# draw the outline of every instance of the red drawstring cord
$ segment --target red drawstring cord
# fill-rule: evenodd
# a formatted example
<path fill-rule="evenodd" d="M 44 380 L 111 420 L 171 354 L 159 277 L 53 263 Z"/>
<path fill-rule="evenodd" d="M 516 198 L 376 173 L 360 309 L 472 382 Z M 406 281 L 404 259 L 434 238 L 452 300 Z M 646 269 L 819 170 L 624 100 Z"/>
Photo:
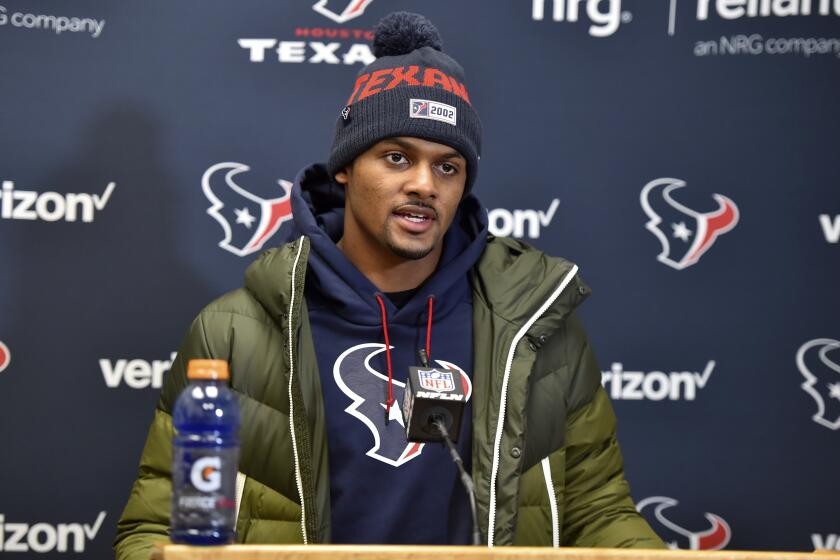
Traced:
<path fill-rule="evenodd" d="M 386 425 L 390 417 L 390 408 L 394 402 L 393 395 L 392 367 L 391 358 L 390 347 L 385 306 L 381 296 L 377 293 L 376 298 L 380 306 L 382 318 L 382 323 L 385 342 L 388 377 L 388 399 L 386 403 Z"/>
<path fill-rule="evenodd" d="M 389 337 L 387 323 L 386 309 L 381 295 L 377 294 L 376 299 L 380 307 L 382 319 L 382 324 L 386 350 L 386 357 L 388 376 L 388 398 L 385 404 L 386 408 L 386 426 L 390 418 L 390 409 L 396 400 L 393 397 L 393 379 Z M 431 333 L 434 296 L 428 296 L 428 318 L 426 338 L 426 356 L 431 364 Z"/>
<path fill-rule="evenodd" d="M 431 365 L 431 330 L 432 324 L 433 304 L 434 296 L 429 296 L 427 302 L 428 300 L 428 318 L 426 338 L 426 357 Z"/>

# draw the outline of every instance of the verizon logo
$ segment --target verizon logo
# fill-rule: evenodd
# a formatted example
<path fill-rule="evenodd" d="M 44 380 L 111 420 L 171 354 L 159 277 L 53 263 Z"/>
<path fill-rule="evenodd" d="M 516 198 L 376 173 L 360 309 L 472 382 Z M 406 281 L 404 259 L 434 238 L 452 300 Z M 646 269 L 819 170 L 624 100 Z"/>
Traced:
<path fill-rule="evenodd" d="M 825 238 L 828 243 L 837 244 L 840 240 L 840 215 L 831 216 L 828 214 L 821 214 L 819 217 L 819 221 Z"/>
<path fill-rule="evenodd" d="M 840 551 L 840 535 L 836 534 L 831 534 L 823 535 L 814 533 L 816 534 L 811 534 L 813 546 L 815 551 L 822 550 L 835 550 Z"/>
<path fill-rule="evenodd" d="M 96 212 L 104 210 L 116 186 L 114 182 L 109 183 L 102 194 L 74 193 L 62 194 L 50 191 L 41 193 L 27 190 L 16 190 L 14 181 L 3 181 L 0 196 L 0 218 L 15 220 L 40 220 L 50 222 L 62 221 L 71 222 L 81 221 L 87 223 L 94 222 Z"/>
<path fill-rule="evenodd" d="M 33 524 L 23 523 L 9 523 L 5 521 L 5 515 L 0 514 L 0 552 L 25 552 L 46 553 L 54 551 L 61 552 L 85 552 L 86 541 L 93 541 L 97 535 L 106 516 L 106 512 L 101 510 L 93 524 L 63 523 L 55 525 L 41 522 Z"/>
<path fill-rule="evenodd" d="M 169 371 L 176 356 L 176 352 L 172 352 L 169 360 L 159 360 L 149 361 L 141 359 L 119 359 L 115 361 L 108 359 L 100 359 L 99 364 L 106 386 L 110 388 L 117 388 L 124 384 L 133 389 L 161 388 L 164 374 Z"/>
<path fill-rule="evenodd" d="M 715 360 L 710 360 L 703 371 L 674 371 L 670 372 L 656 371 L 647 372 L 625 370 L 622 363 L 614 362 L 610 370 L 602 373 L 602 383 L 613 400 L 648 400 L 657 401 L 668 400 L 677 401 L 681 400 L 692 401 L 696 399 L 698 391 L 706 386 L 716 365 Z"/>
<path fill-rule="evenodd" d="M 512 211 L 502 208 L 491 209 L 488 214 L 489 230 L 494 236 L 537 239 L 541 236 L 541 229 L 549 226 L 560 203 L 560 199 L 553 199 L 549 206 L 546 210 L 518 209 Z"/>

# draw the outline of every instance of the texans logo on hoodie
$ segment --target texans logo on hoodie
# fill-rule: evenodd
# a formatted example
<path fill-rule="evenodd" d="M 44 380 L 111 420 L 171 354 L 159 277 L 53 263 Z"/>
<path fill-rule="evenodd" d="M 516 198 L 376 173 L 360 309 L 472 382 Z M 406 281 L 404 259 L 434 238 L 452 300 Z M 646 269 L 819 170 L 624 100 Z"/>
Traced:
<path fill-rule="evenodd" d="M 372 358 L 385 351 L 385 345 L 380 343 L 367 343 L 354 346 L 343 352 L 335 362 L 333 374 L 338 387 L 352 401 L 344 411 L 361 421 L 370 431 L 373 437 L 373 444 L 365 455 L 382 462 L 397 467 L 420 455 L 425 445 L 406 441 L 405 425 L 400 406 L 403 400 L 405 383 L 393 379 L 393 394 L 396 404 L 391 407 L 387 426 L 385 420 L 388 377 L 374 368 L 370 363 Z M 434 360 L 441 367 L 452 370 L 460 374 L 466 389 L 467 401 L 471 396 L 472 386 L 469 378 L 463 370 L 452 363 L 441 360 Z"/>

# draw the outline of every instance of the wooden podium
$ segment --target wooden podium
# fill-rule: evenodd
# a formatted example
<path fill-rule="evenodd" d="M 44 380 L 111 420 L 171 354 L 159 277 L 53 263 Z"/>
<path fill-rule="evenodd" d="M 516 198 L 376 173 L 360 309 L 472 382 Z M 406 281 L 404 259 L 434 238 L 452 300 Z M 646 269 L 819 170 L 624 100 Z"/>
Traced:
<path fill-rule="evenodd" d="M 216 547 L 201 547 L 168 544 L 157 546 L 150 560 L 386 560 L 423 560 L 427 559 L 484 560 L 508 559 L 515 560 L 840 560 L 840 553 L 819 551 L 814 553 L 792 552 L 714 551 L 609 549 L 521 547 L 410 546 L 294 545 L 235 545 Z"/>

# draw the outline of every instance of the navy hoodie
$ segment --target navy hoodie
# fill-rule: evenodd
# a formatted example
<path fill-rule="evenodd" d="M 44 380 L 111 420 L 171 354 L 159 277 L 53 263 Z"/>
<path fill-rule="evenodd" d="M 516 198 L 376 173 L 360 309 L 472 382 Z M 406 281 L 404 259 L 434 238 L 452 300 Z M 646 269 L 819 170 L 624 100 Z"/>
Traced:
<path fill-rule="evenodd" d="M 294 219 L 291 238 L 307 235 L 311 243 L 305 293 L 324 396 L 327 423 L 333 543 L 412 544 L 469 544 L 471 529 L 469 505 L 456 468 L 442 443 L 415 444 L 406 441 L 401 406 L 408 367 L 420 365 L 417 350 L 426 346 L 429 298 L 432 302 L 431 366 L 451 368 L 472 392 L 472 305 L 468 274 L 486 246 L 487 214 L 473 195 L 466 195 L 444 239 L 442 257 L 434 274 L 399 308 L 352 264 L 335 245 L 343 233 L 344 187 L 331 181 L 323 165 L 315 165 L 301 171 L 290 194 Z M 465 411 L 457 446 L 469 472 L 472 439 L 471 398 Z M 391 353 L 394 404 L 386 421 L 388 391 L 387 370 L 382 313 L 377 294 L 384 303 Z"/>

